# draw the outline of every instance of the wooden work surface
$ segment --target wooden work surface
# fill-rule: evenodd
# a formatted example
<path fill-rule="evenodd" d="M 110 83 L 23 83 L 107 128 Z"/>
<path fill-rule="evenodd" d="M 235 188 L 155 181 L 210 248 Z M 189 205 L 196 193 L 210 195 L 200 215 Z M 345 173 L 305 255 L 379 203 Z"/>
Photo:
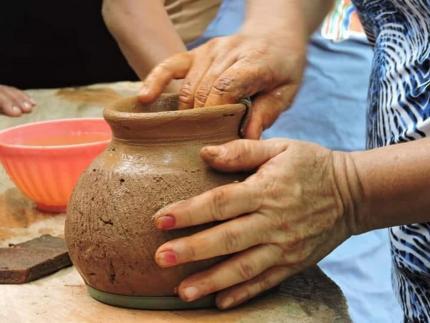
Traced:
<path fill-rule="evenodd" d="M 82 279 L 74 268 L 70 267 L 49 276 L 24 285 L 0 285 L 0 322 L 16 323 L 39 322 L 173 322 L 265 322 L 349 322 L 346 303 L 340 289 L 316 267 L 294 277 L 285 282 L 277 289 L 239 308 L 223 312 L 217 310 L 171 311 L 146 311 L 117 308 L 97 302 L 88 296 Z M 40 105 L 34 113 L 18 119 L 7 118 L 0 115 L 0 129 L 27 122 L 50 119 L 76 117 L 90 117 L 101 116 L 102 107 L 121 95 L 134 93 L 139 85 L 135 83 L 119 83 L 112 85 L 101 85 L 78 89 L 28 91 Z M 1 167 L 0 169 L 0 246 L 7 246 L 10 242 L 17 243 L 45 234 L 63 237 L 64 214 L 58 215 L 43 214 L 34 209 L 33 204 L 16 189 Z"/>

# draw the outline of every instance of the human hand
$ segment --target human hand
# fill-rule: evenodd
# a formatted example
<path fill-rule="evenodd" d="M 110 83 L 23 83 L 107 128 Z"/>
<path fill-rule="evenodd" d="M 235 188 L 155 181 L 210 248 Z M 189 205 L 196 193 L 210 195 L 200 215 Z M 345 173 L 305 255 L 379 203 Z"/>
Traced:
<path fill-rule="evenodd" d="M 172 240 L 160 246 L 155 255 L 156 263 L 163 268 L 224 255 L 232 255 L 228 259 L 203 272 L 192 275 L 181 282 L 177 292 L 184 301 L 191 301 L 218 291 L 217 306 L 223 309 L 233 307 L 246 301 L 260 293 L 277 285 L 288 277 L 316 263 L 352 234 L 357 233 L 352 195 L 355 191 L 348 182 L 349 174 L 354 168 L 347 153 L 334 152 L 314 144 L 297 141 L 279 139 L 266 141 L 238 140 L 219 146 L 206 147 L 201 150 L 201 156 L 211 167 L 224 172 L 247 171 L 257 169 L 256 173 L 247 178 L 244 182 L 231 184 L 219 187 L 187 200 L 171 204 L 160 210 L 154 216 L 156 227 L 162 230 L 176 229 L 205 223 L 223 221 L 213 227 L 190 236 Z"/>
<path fill-rule="evenodd" d="M 10 86 L 0 85 L 0 113 L 3 113 L 9 116 L 16 117 L 20 116 L 24 113 L 28 113 L 32 111 L 32 110 L 35 105 L 35 101 L 24 92 L 20 90 Z"/>
<path fill-rule="evenodd" d="M 306 42 L 304 37 L 283 28 L 277 28 L 268 32 L 246 31 L 228 37 L 216 38 L 193 50 L 177 54 L 166 60 L 153 69 L 144 82 L 140 95 L 140 100 L 144 103 L 149 103 L 155 100 L 169 84 L 174 79 L 185 79 L 179 92 L 179 108 L 184 109 L 235 103 L 246 97 L 253 97 L 253 102 L 250 119 L 244 131 L 245 138 L 258 139 L 264 129 L 270 126 L 284 109 L 290 105 L 300 85 L 305 64 Z"/>

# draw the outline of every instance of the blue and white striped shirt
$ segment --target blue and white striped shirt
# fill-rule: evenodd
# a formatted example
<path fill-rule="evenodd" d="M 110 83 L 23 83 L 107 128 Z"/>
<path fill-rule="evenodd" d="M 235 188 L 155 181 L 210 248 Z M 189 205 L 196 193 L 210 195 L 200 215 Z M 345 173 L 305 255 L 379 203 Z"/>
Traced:
<path fill-rule="evenodd" d="M 369 148 L 379 147 L 419 139 L 430 135 L 430 0 L 354 0 L 370 42 L 373 43 L 375 52 L 368 96 L 368 135 L 367 144 Z M 394 267 L 393 280 L 407 321 L 422 322 L 430 322 L 430 223 L 394 227 L 390 231 Z"/>

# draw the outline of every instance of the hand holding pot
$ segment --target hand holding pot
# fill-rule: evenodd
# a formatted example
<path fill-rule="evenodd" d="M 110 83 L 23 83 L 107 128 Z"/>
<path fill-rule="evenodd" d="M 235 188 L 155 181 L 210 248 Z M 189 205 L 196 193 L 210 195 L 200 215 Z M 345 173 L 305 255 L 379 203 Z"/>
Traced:
<path fill-rule="evenodd" d="M 17 117 L 25 113 L 31 112 L 32 108 L 34 107 L 35 103 L 26 93 L 20 90 L 10 86 L 0 85 L 0 112 L 9 116 Z"/>
<path fill-rule="evenodd" d="M 213 189 L 196 197 L 169 205 L 156 213 L 155 222 L 158 229 L 169 230 L 216 221 L 224 221 L 216 226 L 188 237 L 172 240 L 160 246 L 155 255 L 156 262 L 163 268 L 223 255 L 234 255 L 206 271 L 195 274 L 182 281 L 178 289 L 181 298 L 190 301 L 208 294 L 221 291 L 217 296 L 217 305 L 221 308 L 228 308 L 246 301 L 263 291 L 278 285 L 284 279 L 316 263 L 356 231 L 350 204 L 350 189 L 345 179 L 345 171 L 349 170 L 347 153 L 331 151 L 314 144 L 288 140 L 274 140 L 262 141 L 238 140 L 219 146 L 204 147 L 201 151 L 201 156 L 211 167 L 226 172 L 233 172 L 258 169 L 256 173 L 247 178 L 244 182 L 230 184 Z"/>
<path fill-rule="evenodd" d="M 253 97 L 253 107 L 250 121 L 245 130 L 245 137 L 253 139 L 258 139 L 264 129 L 270 126 L 284 109 L 290 105 L 299 87 L 305 63 L 305 40 L 298 36 L 293 36 L 278 27 L 275 31 L 264 32 L 246 31 L 230 37 L 216 38 L 193 50 L 177 54 L 163 62 L 153 69 L 145 81 L 140 94 L 140 100 L 144 103 L 153 102 L 174 79 L 185 79 L 179 92 L 180 108 L 184 109 L 235 103 L 246 97 Z"/>

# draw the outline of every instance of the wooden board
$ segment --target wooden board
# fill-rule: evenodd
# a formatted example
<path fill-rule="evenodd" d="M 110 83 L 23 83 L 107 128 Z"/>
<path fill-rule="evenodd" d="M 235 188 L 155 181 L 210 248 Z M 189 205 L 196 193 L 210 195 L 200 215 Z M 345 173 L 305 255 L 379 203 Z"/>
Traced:
<path fill-rule="evenodd" d="M 97 302 L 87 295 L 85 285 L 75 268 L 71 267 L 60 271 L 52 275 L 25 285 L 0 285 L 0 322 L 24 322 L 122 322 L 244 322 L 349 322 L 346 303 L 340 290 L 317 266 L 284 282 L 279 288 L 251 302 L 233 310 L 222 312 L 215 309 L 191 311 L 146 311 L 117 308 Z M 139 86 L 135 83 L 121 83 L 110 85 L 99 85 L 81 89 L 51 90 L 30 91 L 31 95 L 40 103 L 35 113 L 16 119 L 0 116 L 0 129 L 26 122 L 49 119 L 92 116 L 101 116 L 101 108 L 122 94 L 133 94 Z M 9 243 L 18 243 L 47 233 L 57 236 L 63 236 L 65 214 L 53 215 L 41 213 L 34 209 L 33 204 L 16 189 L 1 168 L 0 173 L 0 246 L 5 246 Z"/>

